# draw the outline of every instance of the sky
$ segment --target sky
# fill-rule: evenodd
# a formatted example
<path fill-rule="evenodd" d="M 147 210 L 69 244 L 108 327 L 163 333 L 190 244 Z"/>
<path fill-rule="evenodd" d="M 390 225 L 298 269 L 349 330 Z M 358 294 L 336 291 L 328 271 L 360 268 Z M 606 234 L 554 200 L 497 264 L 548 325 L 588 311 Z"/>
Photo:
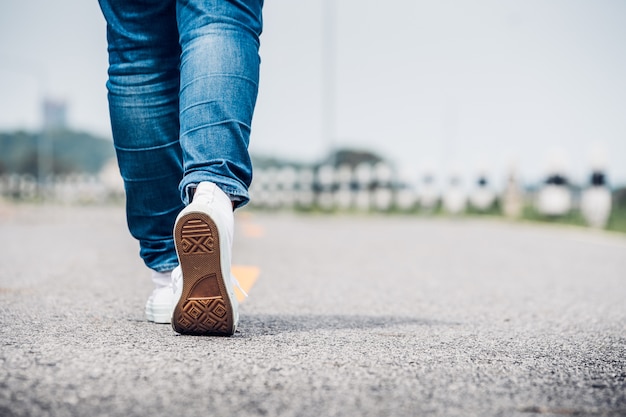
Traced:
<path fill-rule="evenodd" d="M 414 179 L 429 167 L 442 177 L 456 171 L 470 180 L 482 169 L 497 182 L 514 166 L 526 182 L 540 181 L 550 166 L 562 166 L 576 183 L 585 181 L 593 160 L 605 163 L 612 185 L 626 185 L 626 24 L 626 2 L 619 0 L 446 0 L 430 1 L 408 0 L 266 0 L 264 10 L 264 32 L 261 38 L 261 82 L 250 147 L 252 153 L 310 162 L 323 158 L 332 148 L 347 147 L 372 150 L 391 160 L 403 174 Z M 37 130 L 41 124 L 40 103 L 43 96 L 67 101 L 70 127 L 111 137 L 106 98 L 106 25 L 95 0 L 4 0 L 0 6 L 0 130 Z"/>

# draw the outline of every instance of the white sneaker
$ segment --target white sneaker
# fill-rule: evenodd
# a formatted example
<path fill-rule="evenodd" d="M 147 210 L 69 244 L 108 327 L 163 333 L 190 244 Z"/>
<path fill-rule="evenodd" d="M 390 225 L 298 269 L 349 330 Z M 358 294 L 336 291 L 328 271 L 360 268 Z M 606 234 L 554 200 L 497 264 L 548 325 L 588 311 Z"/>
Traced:
<path fill-rule="evenodd" d="M 192 202 L 178 215 L 174 229 L 174 239 L 180 265 L 172 273 L 176 304 L 172 316 L 172 325 L 175 331 L 182 334 L 211 335 L 234 335 L 238 322 L 238 303 L 234 290 L 234 282 L 231 276 L 231 260 L 234 220 L 232 204 L 228 196 L 214 184 L 209 182 L 203 182 L 198 185 Z"/>
<path fill-rule="evenodd" d="M 170 323 L 174 306 L 175 306 L 174 293 L 174 289 L 172 285 L 172 281 L 171 272 L 160 272 L 152 271 L 152 280 L 155 284 L 155 288 L 145 304 L 145 314 L 148 321 L 158 323 Z"/>

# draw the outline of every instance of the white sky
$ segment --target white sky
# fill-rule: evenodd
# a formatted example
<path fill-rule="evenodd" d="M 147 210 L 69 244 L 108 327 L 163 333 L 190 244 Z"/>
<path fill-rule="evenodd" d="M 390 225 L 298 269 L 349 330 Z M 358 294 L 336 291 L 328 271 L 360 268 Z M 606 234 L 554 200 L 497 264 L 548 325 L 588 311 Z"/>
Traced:
<path fill-rule="evenodd" d="M 333 141 L 323 137 L 322 32 L 322 0 L 265 0 L 265 31 L 262 37 L 262 80 L 251 145 L 252 152 L 310 161 L 322 157 L 332 145 L 374 149 L 415 175 L 428 164 L 444 173 L 453 167 L 470 175 L 483 165 L 493 176 L 501 176 L 514 161 L 528 182 L 540 179 L 550 155 L 558 152 L 575 180 L 581 181 L 589 168 L 591 149 L 601 148 L 607 156 L 611 183 L 626 183 L 626 5 L 622 0 L 447 0 L 427 1 L 405 0 L 335 0 L 334 98 L 335 119 Z M 40 124 L 39 100 L 43 94 L 67 100 L 70 105 L 69 117 L 71 126 L 110 137 L 105 85 L 107 64 L 105 26 L 96 0 L 4 0 L 0 6 L 0 130 L 23 128 L 35 131 Z"/>

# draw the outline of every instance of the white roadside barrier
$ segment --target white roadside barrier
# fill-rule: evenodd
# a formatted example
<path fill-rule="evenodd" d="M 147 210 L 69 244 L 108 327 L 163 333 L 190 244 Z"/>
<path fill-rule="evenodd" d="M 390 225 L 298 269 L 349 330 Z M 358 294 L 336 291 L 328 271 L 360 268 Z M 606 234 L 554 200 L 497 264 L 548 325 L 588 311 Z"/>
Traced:
<path fill-rule="evenodd" d="M 611 213 L 612 205 L 612 196 L 606 180 L 606 174 L 602 171 L 594 171 L 591 175 L 590 182 L 587 188 L 582 192 L 581 199 L 581 212 L 587 224 L 592 227 L 597 228 L 604 228 L 607 224 Z"/>
<path fill-rule="evenodd" d="M 493 206 L 496 199 L 496 192 L 491 186 L 491 185 L 486 174 L 480 174 L 474 187 L 470 194 L 469 202 L 472 207 L 479 212 L 488 212 Z"/>
<path fill-rule="evenodd" d="M 442 197 L 444 210 L 449 214 L 454 215 L 459 215 L 465 212 L 467 203 L 467 199 L 465 191 L 463 189 L 461 181 L 459 177 L 453 174 L 450 179 L 449 184 Z"/>
<path fill-rule="evenodd" d="M 557 217 L 566 215 L 572 210 L 572 194 L 566 177 L 560 173 L 556 172 L 549 175 L 537 193 L 535 201 L 535 207 L 538 213 L 545 216 Z"/>

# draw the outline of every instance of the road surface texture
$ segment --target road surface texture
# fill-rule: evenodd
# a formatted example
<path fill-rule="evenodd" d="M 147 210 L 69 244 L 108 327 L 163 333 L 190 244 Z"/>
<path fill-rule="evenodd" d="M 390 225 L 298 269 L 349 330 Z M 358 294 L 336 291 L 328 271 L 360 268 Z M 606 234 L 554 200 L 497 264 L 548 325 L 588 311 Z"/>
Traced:
<path fill-rule="evenodd" d="M 60 207 L 1 204 L 0 213 L 0 416 L 567 416 L 626 416 L 626 237 L 576 228 L 511 223 L 490 219 L 456 219 L 397 216 L 269 214 L 241 211 L 237 220 L 234 264 L 259 267 L 260 275 L 241 309 L 240 329 L 232 338 L 179 336 L 168 326 L 144 322 L 143 305 L 152 288 L 148 273 L 138 257 L 138 246 L 127 233 L 122 207 Z"/>

